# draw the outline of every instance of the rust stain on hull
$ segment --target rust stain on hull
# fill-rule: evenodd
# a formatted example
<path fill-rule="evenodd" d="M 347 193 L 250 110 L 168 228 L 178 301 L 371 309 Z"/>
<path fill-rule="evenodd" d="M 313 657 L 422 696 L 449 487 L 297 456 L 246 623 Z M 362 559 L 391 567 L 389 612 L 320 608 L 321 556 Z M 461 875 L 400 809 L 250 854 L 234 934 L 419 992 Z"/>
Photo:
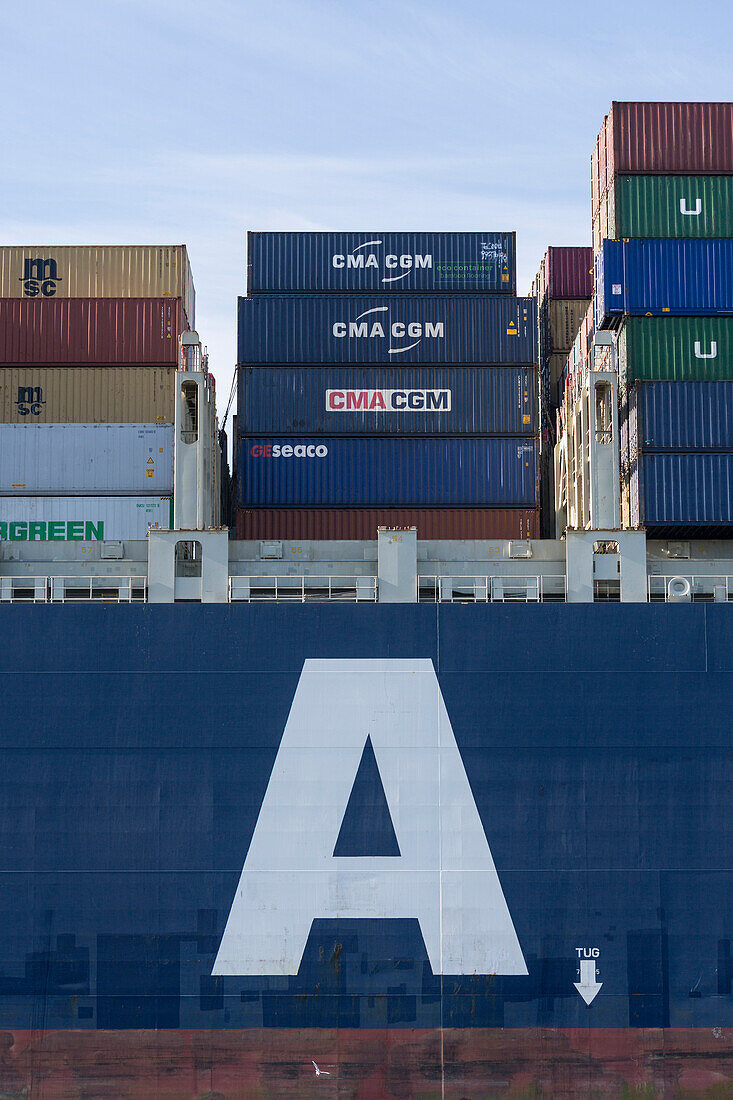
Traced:
<path fill-rule="evenodd" d="M 483 1100 L 496 1096 L 571 1098 L 634 1096 L 692 1098 L 733 1096 L 733 1029 L 571 1030 L 541 1029 L 379 1030 L 271 1029 L 233 1030 L 0 1032 L 0 1095 L 3 1100 L 263 1100 L 278 1097 L 336 1097 L 340 1100 L 438 1100 Z M 312 1060 L 329 1073 L 316 1078 Z"/>

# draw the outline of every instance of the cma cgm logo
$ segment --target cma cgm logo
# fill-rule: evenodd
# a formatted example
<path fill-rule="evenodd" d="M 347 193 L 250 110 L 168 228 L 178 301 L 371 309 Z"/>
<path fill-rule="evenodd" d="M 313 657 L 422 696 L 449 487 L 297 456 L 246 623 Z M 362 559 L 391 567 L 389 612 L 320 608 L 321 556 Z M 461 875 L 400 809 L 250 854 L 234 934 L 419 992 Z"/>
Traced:
<path fill-rule="evenodd" d="M 212 971 L 214 975 L 292 975 L 298 972 L 313 921 L 339 918 L 418 919 L 433 973 L 460 975 L 527 975 L 527 968 L 444 702 L 432 659 L 307 659 L 304 664 Z M 366 771 L 371 777 L 368 798 L 358 793 Z"/>
<path fill-rule="evenodd" d="M 382 240 L 372 240 L 360 245 L 349 254 L 333 254 L 332 259 L 332 267 L 338 270 L 356 270 L 383 269 L 390 273 L 382 276 L 381 283 L 390 284 L 404 280 L 412 270 L 433 268 L 433 259 L 431 254 L 386 254 L 363 251 L 370 248 L 383 248 Z"/>
<path fill-rule="evenodd" d="M 27 258 L 24 262 L 24 270 L 20 280 L 23 285 L 23 295 L 30 297 L 51 297 L 55 295 L 58 282 L 63 280 L 58 274 L 56 260 L 51 258 L 43 259 L 33 259 Z"/>
<path fill-rule="evenodd" d="M 390 320 L 389 306 L 378 306 L 365 311 L 351 321 L 339 321 L 334 323 L 332 327 L 333 336 L 338 339 L 389 339 L 388 355 L 398 355 L 408 351 L 415 347 L 424 339 L 444 339 L 444 322 L 431 322 Z M 410 341 L 404 345 L 399 342 Z"/>
<path fill-rule="evenodd" d="M 251 456 L 257 458 L 322 458 L 328 456 L 328 447 L 324 444 L 315 445 L 311 444 L 255 444 L 250 449 Z"/>
<path fill-rule="evenodd" d="M 385 389 L 342 390 L 330 389 L 326 391 L 326 410 L 332 412 L 373 411 L 406 412 L 420 412 L 431 411 L 446 412 L 451 410 L 452 393 L 450 389 L 436 390 L 415 389 L 409 390 Z"/>

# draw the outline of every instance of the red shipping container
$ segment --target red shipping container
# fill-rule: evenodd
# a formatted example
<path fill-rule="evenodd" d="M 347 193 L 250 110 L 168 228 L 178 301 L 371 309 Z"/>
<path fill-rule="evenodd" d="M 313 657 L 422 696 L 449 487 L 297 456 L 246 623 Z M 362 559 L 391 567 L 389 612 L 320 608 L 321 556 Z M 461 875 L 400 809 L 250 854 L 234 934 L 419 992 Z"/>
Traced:
<path fill-rule="evenodd" d="M 181 299 L 159 298 L 124 299 L 53 299 L 0 299 L 0 366 L 39 364 L 46 365 L 176 365 L 179 334 L 188 328 Z"/>
<path fill-rule="evenodd" d="M 545 299 L 590 299 L 593 293 L 593 247 L 577 246 L 558 247 L 549 246 L 543 259 L 533 285 L 537 298 L 539 308 Z"/>
<path fill-rule="evenodd" d="M 238 509 L 236 523 L 236 538 L 242 540 L 278 539 L 315 540 L 376 540 L 378 527 L 417 527 L 417 539 L 539 539 L 539 512 L 535 509 L 503 509 L 499 508 L 459 509 L 317 509 Z"/>
<path fill-rule="evenodd" d="M 614 102 L 601 128 L 591 162 L 592 203 L 594 212 L 614 176 L 620 174 L 733 174 L 733 102 Z"/>

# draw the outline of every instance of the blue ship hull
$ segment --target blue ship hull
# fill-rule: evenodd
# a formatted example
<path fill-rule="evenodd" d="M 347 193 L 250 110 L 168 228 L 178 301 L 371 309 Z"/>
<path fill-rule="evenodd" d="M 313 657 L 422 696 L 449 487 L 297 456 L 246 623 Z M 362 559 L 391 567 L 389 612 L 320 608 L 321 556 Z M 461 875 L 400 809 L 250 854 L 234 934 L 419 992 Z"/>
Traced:
<path fill-rule="evenodd" d="M 2 946 L 0 950 L 0 1009 L 7 1029 L 165 1029 L 708 1028 L 733 1026 L 733 908 L 730 703 L 733 686 L 733 624 L 725 606 L 448 606 L 148 607 L 9 607 L 4 610 L 2 780 Z M 305 660 L 429 660 L 433 666 L 526 967 L 526 974 L 435 973 L 419 919 L 314 918 L 296 974 L 212 974 Z M 384 810 L 362 761 L 352 796 L 347 856 L 372 843 L 385 856 Z M 593 950 L 599 990 L 589 1007 L 579 993 L 581 949 Z"/>

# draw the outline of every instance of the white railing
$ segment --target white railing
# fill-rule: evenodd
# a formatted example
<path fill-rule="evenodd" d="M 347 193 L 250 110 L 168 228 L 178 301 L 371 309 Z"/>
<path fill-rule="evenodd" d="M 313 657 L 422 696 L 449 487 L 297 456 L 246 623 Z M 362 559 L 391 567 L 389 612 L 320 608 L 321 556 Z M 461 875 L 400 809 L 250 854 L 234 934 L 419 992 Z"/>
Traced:
<path fill-rule="evenodd" d="M 564 574 L 522 576 L 515 575 L 459 576 L 419 576 L 418 583 L 420 602 L 448 602 L 455 603 L 478 602 L 519 602 L 523 603 L 556 602 L 566 602 L 566 579 Z"/>
<path fill-rule="evenodd" d="M 648 576 L 648 602 L 727 602 L 733 599 L 733 575 L 695 574 L 675 573 L 664 575 L 657 574 Z"/>
<path fill-rule="evenodd" d="M 147 581 L 144 576 L 126 577 L 74 576 L 69 577 L 49 576 L 38 577 L 16 576 L 5 576 L 0 578 L 0 602 L 27 603 L 109 602 L 122 603 L 139 602 L 144 603 L 147 599 Z"/>
<path fill-rule="evenodd" d="M 229 582 L 229 602 L 306 602 L 317 601 L 376 602 L 378 595 L 377 577 L 371 576 L 341 576 L 335 575 L 303 576 L 231 576 Z"/>

